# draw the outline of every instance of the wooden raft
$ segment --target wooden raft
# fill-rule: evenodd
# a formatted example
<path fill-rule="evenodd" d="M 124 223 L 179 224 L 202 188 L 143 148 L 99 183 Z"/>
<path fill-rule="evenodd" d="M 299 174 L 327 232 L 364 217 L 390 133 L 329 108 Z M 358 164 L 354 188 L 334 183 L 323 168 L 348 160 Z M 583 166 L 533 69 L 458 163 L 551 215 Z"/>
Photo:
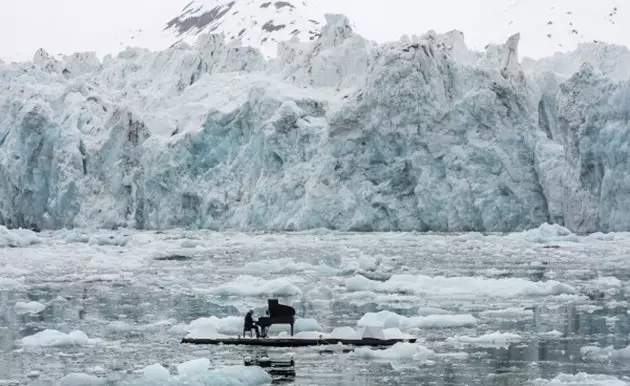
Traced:
<path fill-rule="evenodd" d="M 201 345 L 237 345 L 254 346 L 277 347 L 298 347 L 328 345 L 335 345 L 339 344 L 357 346 L 391 346 L 402 342 L 415 343 L 417 339 L 375 339 L 371 338 L 355 339 L 295 339 L 255 338 L 231 338 L 209 339 L 204 339 L 184 338 L 181 343 Z"/>

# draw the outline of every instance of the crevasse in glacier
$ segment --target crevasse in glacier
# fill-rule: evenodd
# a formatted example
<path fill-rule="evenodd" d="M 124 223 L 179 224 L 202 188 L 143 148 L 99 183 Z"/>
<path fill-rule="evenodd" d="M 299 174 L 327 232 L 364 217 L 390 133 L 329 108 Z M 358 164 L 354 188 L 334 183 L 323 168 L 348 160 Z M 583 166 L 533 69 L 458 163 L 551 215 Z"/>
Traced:
<path fill-rule="evenodd" d="M 462 33 L 428 34 L 379 45 L 354 33 L 346 16 L 328 15 L 321 36 L 313 42 L 286 41 L 279 44 L 277 57 L 267 62 L 256 48 L 226 45 L 221 35 L 205 34 L 192 46 L 182 42 L 160 53 L 136 48 L 100 60 L 87 52 L 56 60 L 40 49 L 30 63 L 0 63 L 0 224 L 16 227 L 128 227 L 147 228 L 190 227 L 251 230 L 299 230 L 322 227 L 345 230 L 518 231 L 551 221 L 581 232 L 630 230 L 630 180 L 627 176 L 630 104 L 629 74 L 609 62 L 630 56 L 627 49 L 599 43 L 583 45 L 576 52 L 519 64 L 517 34 L 502 45 L 489 45 L 483 53 L 467 50 Z"/>

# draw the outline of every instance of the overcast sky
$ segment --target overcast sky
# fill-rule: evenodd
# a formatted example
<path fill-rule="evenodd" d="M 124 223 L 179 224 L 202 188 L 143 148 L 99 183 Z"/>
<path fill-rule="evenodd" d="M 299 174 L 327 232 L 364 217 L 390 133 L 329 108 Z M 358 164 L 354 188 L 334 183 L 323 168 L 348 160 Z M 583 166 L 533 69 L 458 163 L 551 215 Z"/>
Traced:
<path fill-rule="evenodd" d="M 578 24 L 585 40 L 599 39 L 627 45 L 630 40 L 630 13 L 620 12 L 616 25 L 600 23 L 608 9 L 627 0 L 317 0 L 319 6 L 332 12 L 345 13 L 356 24 L 357 32 L 371 39 L 382 41 L 398 39 L 403 33 L 420 35 L 431 29 L 442 33 L 455 28 L 463 31 L 469 47 L 480 49 L 488 43 L 505 41 L 509 34 L 518 30 L 522 32 L 521 53 L 537 57 L 551 54 L 558 44 L 547 39 L 542 29 L 546 21 L 541 19 L 555 17 L 550 12 L 556 12 L 563 7 L 570 6 L 582 11 L 582 20 Z M 0 57 L 15 59 L 30 59 L 37 48 L 42 47 L 52 54 L 82 51 L 97 51 L 98 55 L 126 48 L 119 44 L 128 29 L 159 29 L 191 0 L 0 0 Z M 600 8 L 597 15 L 591 10 L 595 6 Z M 515 18 L 515 23 L 508 27 L 508 22 Z M 566 33 L 563 29 L 554 36 Z"/>

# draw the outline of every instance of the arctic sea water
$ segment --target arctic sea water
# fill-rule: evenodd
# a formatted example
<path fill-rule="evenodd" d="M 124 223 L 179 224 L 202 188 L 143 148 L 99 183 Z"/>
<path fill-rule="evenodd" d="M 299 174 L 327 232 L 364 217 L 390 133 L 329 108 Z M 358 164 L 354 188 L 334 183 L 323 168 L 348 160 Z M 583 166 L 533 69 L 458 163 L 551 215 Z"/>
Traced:
<path fill-rule="evenodd" d="M 576 236 L 562 227 L 545 225 L 525 233 L 493 234 L 346 233 L 317 231 L 303 233 L 251 234 L 175 230 L 163 232 L 120 230 L 113 232 L 78 230 L 35 233 L 29 231 L 0 229 L 0 385 L 173 384 L 244 385 L 268 384 L 272 379 L 259 367 L 242 368 L 244 357 L 294 358 L 296 375 L 288 384 L 303 385 L 460 385 L 571 384 L 630 385 L 630 327 L 626 290 L 630 273 L 630 235 L 623 233 Z M 252 347 L 196 346 L 179 344 L 188 333 L 238 335 L 245 311 L 253 307 L 260 316 L 271 295 L 297 308 L 297 334 L 350 333 L 362 325 L 392 328 L 419 338 L 417 344 L 403 344 L 384 350 L 360 349 L 348 353 L 338 348 L 261 349 Z"/>

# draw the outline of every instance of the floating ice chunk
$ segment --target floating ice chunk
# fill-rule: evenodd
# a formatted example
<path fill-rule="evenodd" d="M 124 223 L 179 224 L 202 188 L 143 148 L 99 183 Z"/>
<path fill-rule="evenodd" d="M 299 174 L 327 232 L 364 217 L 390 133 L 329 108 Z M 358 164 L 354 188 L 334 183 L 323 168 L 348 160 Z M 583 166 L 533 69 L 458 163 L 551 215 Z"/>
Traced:
<path fill-rule="evenodd" d="M 227 271 L 257 274 L 264 273 L 288 273 L 308 271 L 331 275 L 337 274 L 339 270 L 328 265 L 324 264 L 315 265 L 303 262 L 296 262 L 292 259 L 288 258 L 281 258 L 283 259 L 264 260 L 246 263 L 244 266 L 237 268 L 231 268 Z"/>
<path fill-rule="evenodd" d="M 383 334 L 385 339 L 411 339 L 415 337 L 411 335 L 404 333 L 398 328 L 384 328 L 383 330 Z"/>
<path fill-rule="evenodd" d="M 520 239 L 521 238 L 528 241 L 539 243 L 562 242 L 562 241 L 569 242 L 579 242 L 579 237 L 572 233 L 569 229 L 557 224 L 552 224 L 544 223 L 536 228 L 520 233 L 514 233 L 509 235 L 508 237 Z"/>
<path fill-rule="evenodd" d="M 209 370 L 210 360 L 206 358 L 200 358 L 189 361 L 177 365 L 177 371 L 179 376 L 183 378 L 190 378 L 190 377 L 205 373 Z"/>
<path fill-rule="evenodd" d="M 628 382 L 621 380 L 615 376 L 599 374 L 589 374 L 581 372 L 574 375 L 568 374 L 560 374 L 551 380 L 537 379 L 533 381 L 533 384 L 537 386 L 563 386 L 567 385 L 592 386 L 626 386 L 630 385 Z"/>
<path fill-rule="evenodd" d="M 435 355 L 435 352 L 422 345 L 415 343 L 401 342 L 383 350 L 373 350 L 366 347 L 360 347 L 354 350 L 354 355 L 360 357 L 370 359 L 383 359 L 394 360 L 409 359 L 421 361 L 427 361 Z"/>
<path fill-rule="evenodd" d="M 65 376 L 59 380 L 56 384 L 56 386 L 91 386 L 104 385 L 106 381 L 105 379 L 101 379 L 95 376 L 90 375 L 83 373 L 72 373 Z"/>
<path fill-rule="evenodd" d="M 479 315 L 483 317 L 496 318 L 513 319 L 531 317 L 533 316 L 533 310 L 529 309 L 514 307 L 509 308 L 496 310 L 490 310 L 482 311 Z"/>
<path fill-rule="evenodd" d="M 294 333 L 307 332 L 319 332 L 323 330 L 319 323 L 315 319 L 305 318 L 296 318 L 294 325 Z M 272 325 L 268 331 L 271 334 L 282 332 L 286 332 L 290 331 L 290 326 L 285 324 L 280 324 L 276 325 Z M 242 326 L 242 320 L 241 323 Z"/>
<path fill-rule="evenodd" d="M 256 366 L 235 366 L 231 367 L 196 374 L 182 380 L 188 384 L 193 384 L 219 386 L 250 386 L 267 385 L 271 383 L 272 379 L 270 375 L 260 367 Z"/>
<path fill-rule="evenodd" d="M 622 359 L 626 360 L 630 359 L 630 345 L 629 345 L 624 348 L 613 350 L 610 351 L 610 357 L 614 359 Z"/>
<path fill-rule="evenodd" d="M 582 346 L 580 350 L 581 355 L 584 360 L 593 361 L 608 361 L 614 352 L 616 351 L 613 346 L 609 346 L 604 348 L 601 348 L 597 346 Z"/>
<path fill-rule="evenodd" d="M 559 338 L 563 336 L 563 333 L 556 330 L 551 330 L 553 331 L 544 332 L 539 335 L 540 337 L 545 338 Z"/>
<path fill-rule="evenodd" d="M 346 326 L 342 327 L 339 327 L 335 328 L 331 331 L 329 335 L 331 338 L 340 339 L 361 339 L 361 334 L 352 328 L 353 327 Z"/>
<path fill-rule="evenodd" d="M 238 277 L 232 281 L 211 289 L 210 293 L 215 295 L 224 296 L 295 296 L 302 295 L 302 290 L 293 283 L 302 281 L 302 279 L 296 278 L 280 278 L 268 280 L 247 275 L 238 276 Z"/>
<path fill-rule="evenodd" d="M 359 267 L 361 270 L 370 271 L 374 271 L 379 267 L 382 262 L 382 255 L 376 256 L 364 255 L 362 254 L 359 259 Z"/>
<path fill-rule="evenodd" d="M 30 230 L 24 229 L 9 229 L 2 225 L 0 225 L 0 248 L 7 247 L 27 247 L 31 245 L 40 243 L 41 240 L 36 233 Z"/>
<path fill-rule="evenodd" d="M 584 241 L 588 242 L 599 241 L 612 241 L 616 240 L 617 236 L 615 233 L 609 233 L 595 232 L 585 237 Z"/>
<path fill-rule="evenodd" d="M 294 329 L 297 331 L 320 331 L 323 329 L 320 325 L 317 320 L 310 318 L 298 318 L 295 320 Z"/>
<path fill-rule="evenodd" d="M 377 313 L 368 312 L 358 320 L 357 325 L 362 327 L 369 326 L 388 328 L 397 328 L 404 330 L 415 328 L 440 328 L 461 327 L 474 326 L 477 322 L 476 318 L 469 314 L 455 315 L 434 315 L 411 317 L 402 316 L 390 311 L 381 311 Z"/>
<path fill-rule="evenodd" d="M 35 301 L 31 301 L 29 302 L 17 302 L 14 307 L 15 313 L 19 315 L 28 314 L 36 314 L 44 310 L 47 307 L 43 304 Z"/>
<path fill-rule="evenodd" d="M 110 323 L 105 327 L 108 332 L 120 333 L 135 332 L 148 332 L 157 331 L 161 329 L 161 325 L 157 323 L 153 324 L 132 324 L 121 321 L 115 321 Z"/>
<path fill-rule="evenodd" d="M 152 365 L 145 367 L 142 372 L 145 380 L 152 382 L 160 382 L 164 383 L 169 381 L 171 377 L 169 370 L 157 363 Z"/>
<path fill-rule="evenodd" d="M 155 385 L 201 385 L 224 386 L 250 386 L 267 385 L 272 381 L 271 377 L 261 368 L 257 366 L 237 366 L 214 370 L 208 370 L 210 362 L 207 358 L 202 358 L 186 362 L 177 366 L 178 374 L 172 376 L 167 369 L 158 364 L 151 365 L 143 369 L 142 379 L 138 382 L 131 382 L 132 385 L 144 386 L 148 384 Z"/>
<path fill-rule="evenodd" d="M 225 335 L 241 335 L 243 331 L 243 318 L 232 316 L 224 318 L 218 318 L 214 316 L 196 319 L 191 322 L 188 327 L 189 334 L 186 336 L 189 338 L 218 338 L 225 337 Z"/>
<path fill-rule="evenodd" d="M 617 278 L 612 276 L 608 276 L 604 277 L 600 277 L 591 281 L 591 284 L 595 287 L 599 289 L 603 289 L 618 288 L 622 286 L 623 282 Z"/>
<path fill-rule="evenodd" d="M 477 296 L 494 296 L 508 298 L 524 296 L 539 296 L 569 294 L 575 293 L 575 289 L 569 285 L 552 280 L 544 282 L 534 282 L 520 278 L 507 278 L 499 279 L 480 277 L 447 277 L 441 276 L 433 277 L 421 275 L 395 275 L 390 279 L 384 282 L 373 281 L 362 276 L 355 276 L 346 280 L 347 291 L 368 291 L 390 293 L 399 293 L 423 295 L 472 297 Z"/>
<path fill-rule="evenodd" d="M 484 335 L 477 337 L 462 336 L 456 337 L 451 337 L 447 338 L 446 342 L 451 344 L 458 343 L 470 344 L 475 346 L 486 347 L 496 347 L 507 346 L 512 343 L 520 342 L 523 338 L 519 335 L 511 333 L 502 333 L 497 331 L 497 332 Z"/>
<path fill-rule="evenodd" d="M 47 329 L 33 335 L 22 338 L 21 342 L 25 346 L 56 347 L 54 346 L 77 346 L 95 344 L 102 342 L 100 339 L 89 339 L 87 335 L 81 331 L 74 331 L 68 334 L 55 330 Z"/>

